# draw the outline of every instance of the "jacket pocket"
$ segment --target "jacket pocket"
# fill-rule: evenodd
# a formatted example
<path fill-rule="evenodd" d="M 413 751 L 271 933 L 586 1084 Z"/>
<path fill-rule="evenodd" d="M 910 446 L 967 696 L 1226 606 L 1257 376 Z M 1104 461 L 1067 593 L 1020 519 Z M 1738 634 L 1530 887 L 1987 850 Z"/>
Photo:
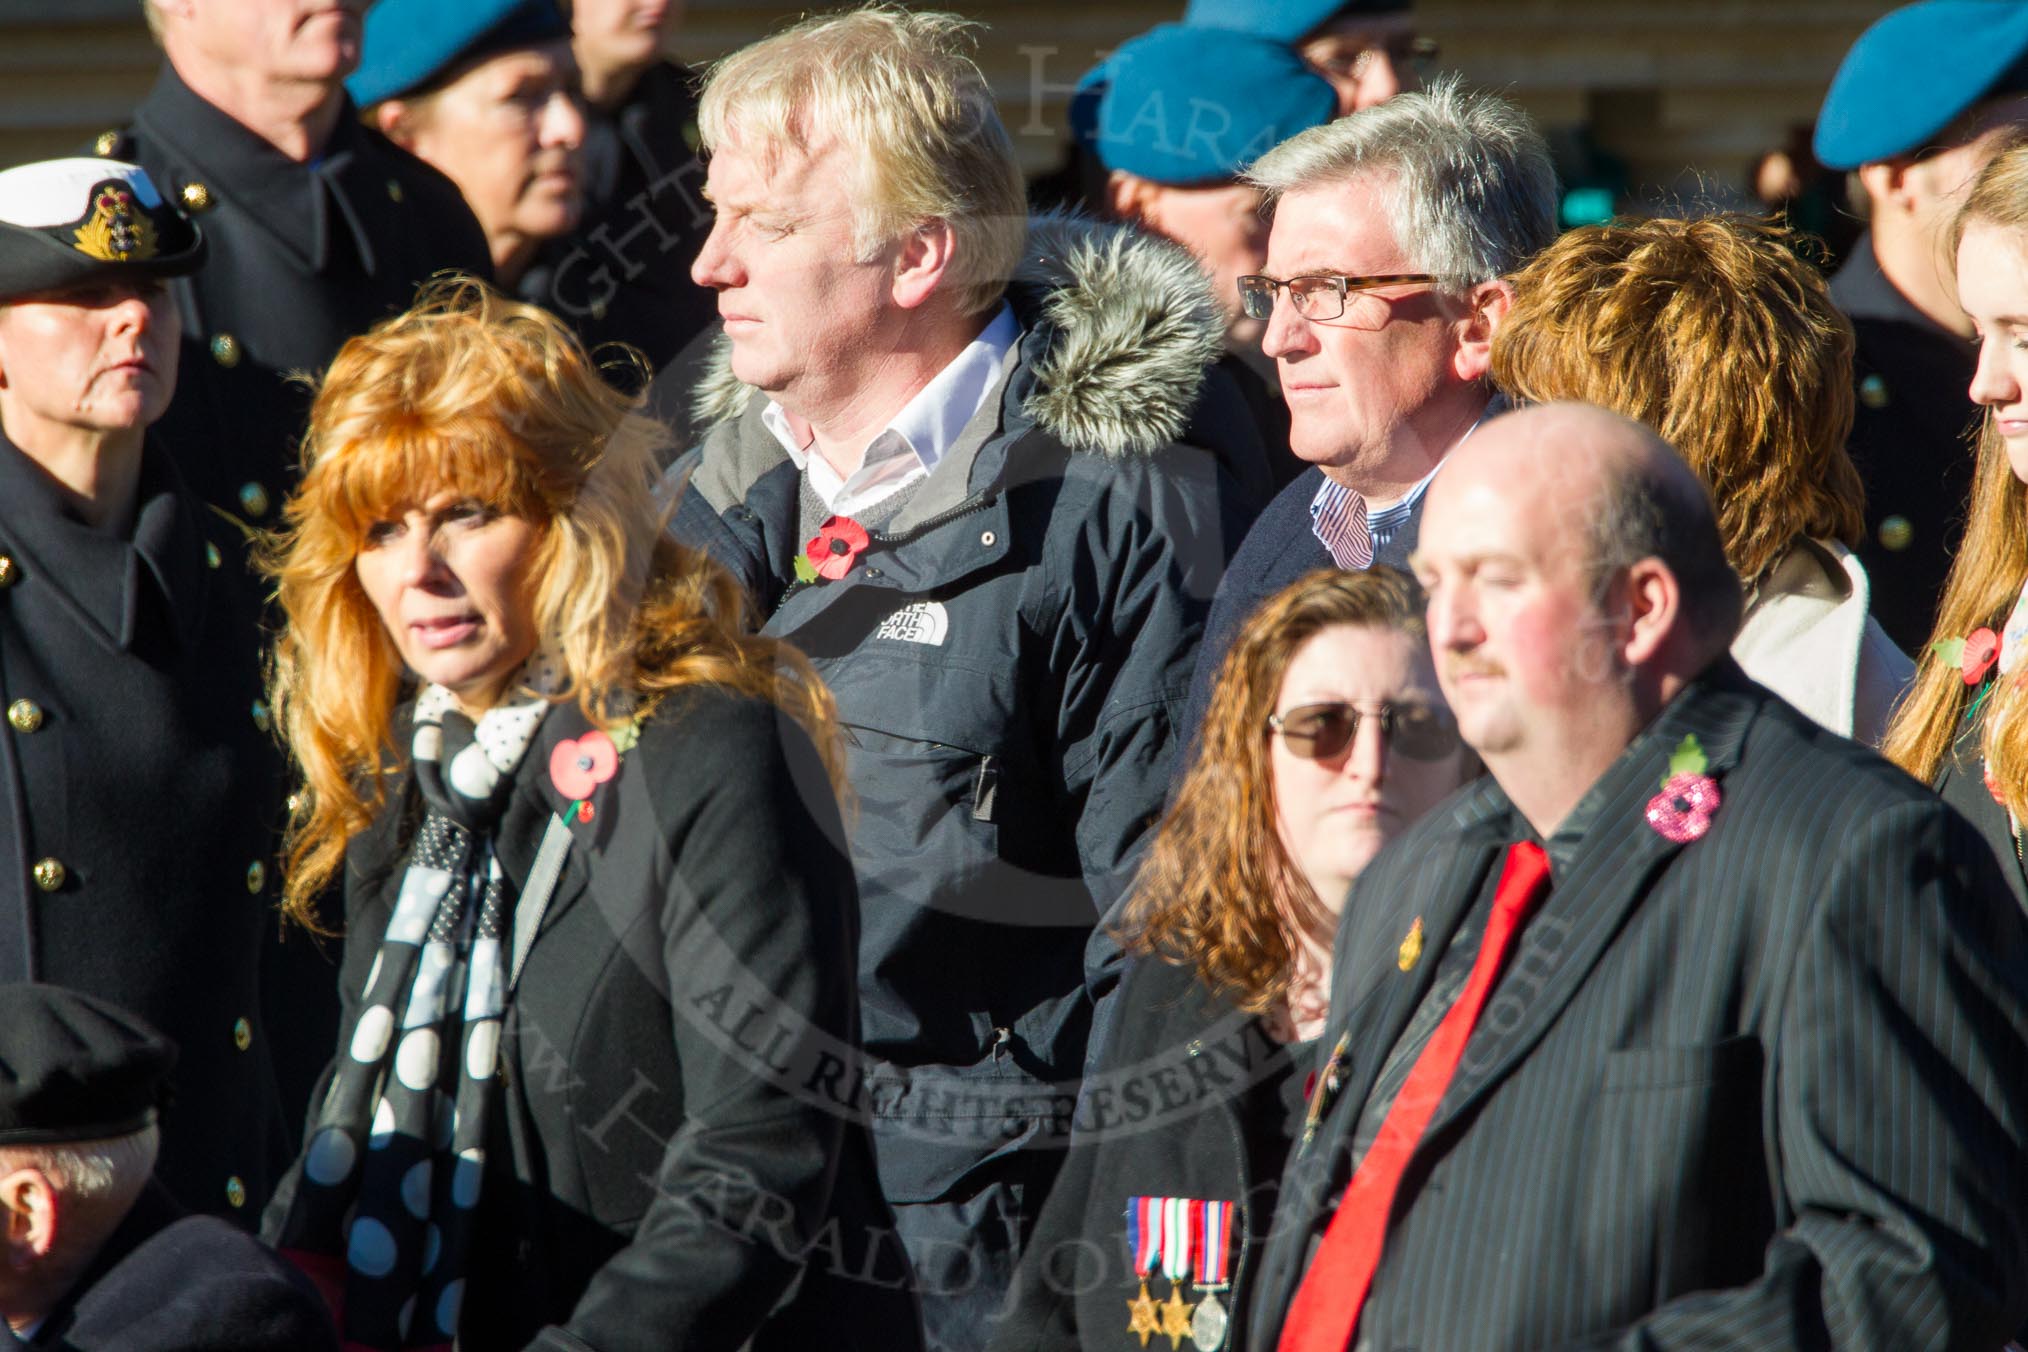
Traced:
<path fill-rule="evenodd" d="M 1607 1054 L 1602 1087 L 1606 1092 L 1681 1089 L 1729 1082 L 1743 1076 L 1758 1078 L 1762 1059 L 1759 1041 L 1750 1035 L 1724 1039 L 1710 1044 L 1676 1047 L 1628 1049 Z"/>
<path fill-rule="evenodd" d="M 1767 1182 L 1762 1131 L 1763 1049 L 1752 1035 L 1700 1045 L 1622 1050 L 1606 1056 L 1592 1128 L 1596 1132 L 1584 1232 L 1619 1238 L 1592 1256 L 1600 1266 L 1597 1294 L 1622 1306 L 1607 1316 L 1637 1313 L 1692 1290 L 1739 1283 L 1753 1276 L 1773 1224 L 1773 1199 Z"/>

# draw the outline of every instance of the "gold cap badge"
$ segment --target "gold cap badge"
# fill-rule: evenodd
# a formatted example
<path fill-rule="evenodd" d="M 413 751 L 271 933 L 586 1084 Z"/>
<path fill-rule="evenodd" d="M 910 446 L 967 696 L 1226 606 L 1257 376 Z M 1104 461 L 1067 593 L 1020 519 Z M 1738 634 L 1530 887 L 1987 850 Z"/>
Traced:
<path fill-rule="evenodd" d="M 152 258 L 157 252 L 154 225 L 137 207 L 133 193 L 127 188 L 114 183 L 100 187 L 93 200 L 91 216 L 75 232 L 77 249 L 91 257 L 108 262 L 135 262 Z"/>

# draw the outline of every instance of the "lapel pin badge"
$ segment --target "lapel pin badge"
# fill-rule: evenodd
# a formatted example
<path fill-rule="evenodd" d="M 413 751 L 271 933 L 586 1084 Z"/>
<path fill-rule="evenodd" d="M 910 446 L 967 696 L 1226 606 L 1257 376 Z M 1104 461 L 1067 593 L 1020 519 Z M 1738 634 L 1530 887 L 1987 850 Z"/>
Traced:
<path fill-rule="evenodd" d="M 1712 815 L 1720 805 L 1721 795 L 1716 781 L 1708 774 L 1709 760 L 1693 734 L 1685 737 L 1671 756 L 1661 790 L 1647 804 L 1645 814 L 1648 823 L 1659 835 L 1676 844 L 1687 844 L 1702 838 L 1710 828 Z"/>
<path fill-rule="evenodd" d="M 1417 964 L 1424 948 L 1424 923 L 1422 917 L 1418 915 L 1413 921 L 1411 926 L 1399 947 L 1397 959 L 1399 970 L 1405 973 L 1411 971 Z"/>

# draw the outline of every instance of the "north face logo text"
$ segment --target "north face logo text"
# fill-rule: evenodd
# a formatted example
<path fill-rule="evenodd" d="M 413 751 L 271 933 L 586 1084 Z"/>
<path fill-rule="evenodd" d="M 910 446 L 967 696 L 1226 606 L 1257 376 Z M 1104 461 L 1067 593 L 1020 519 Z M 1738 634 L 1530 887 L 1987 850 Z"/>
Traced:
<path fill-rule="evenodd" d="M 876 630 L 874 637 L 940 646 L 944 643 L 948 630 L 947 611 L 942 603 L 931 601 L 910 604 L 891 615 Z"/>

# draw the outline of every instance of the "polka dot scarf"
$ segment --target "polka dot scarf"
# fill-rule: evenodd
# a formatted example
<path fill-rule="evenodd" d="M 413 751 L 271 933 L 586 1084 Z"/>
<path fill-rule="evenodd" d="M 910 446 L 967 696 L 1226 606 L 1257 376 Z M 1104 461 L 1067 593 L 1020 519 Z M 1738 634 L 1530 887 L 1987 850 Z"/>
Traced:
<path fill-rule="evenodd" d="M 550 705 L 540 698 L 497 706 L 472 723 L 442 687 L 430 686 L 419 696 L 414 715 L 413 768 L 425 807 L 389 923 L 362 993 L 363 1009 L 348 1046 L 341 1050 L 279 1245 L 330 1286 L 343 1283 L 337 1313 L 346 1349 L 449 1348 L 456 1335 L 473 1219 L 483 1178 L 486 1106 L 495 1070 L 504 1005 L 511 888 L 492 850 L 492 832 L 513 793 L 515 772 Z M 554 666 L 538 655 L 520 679 L 538 690 L 554 688 Z"/>

